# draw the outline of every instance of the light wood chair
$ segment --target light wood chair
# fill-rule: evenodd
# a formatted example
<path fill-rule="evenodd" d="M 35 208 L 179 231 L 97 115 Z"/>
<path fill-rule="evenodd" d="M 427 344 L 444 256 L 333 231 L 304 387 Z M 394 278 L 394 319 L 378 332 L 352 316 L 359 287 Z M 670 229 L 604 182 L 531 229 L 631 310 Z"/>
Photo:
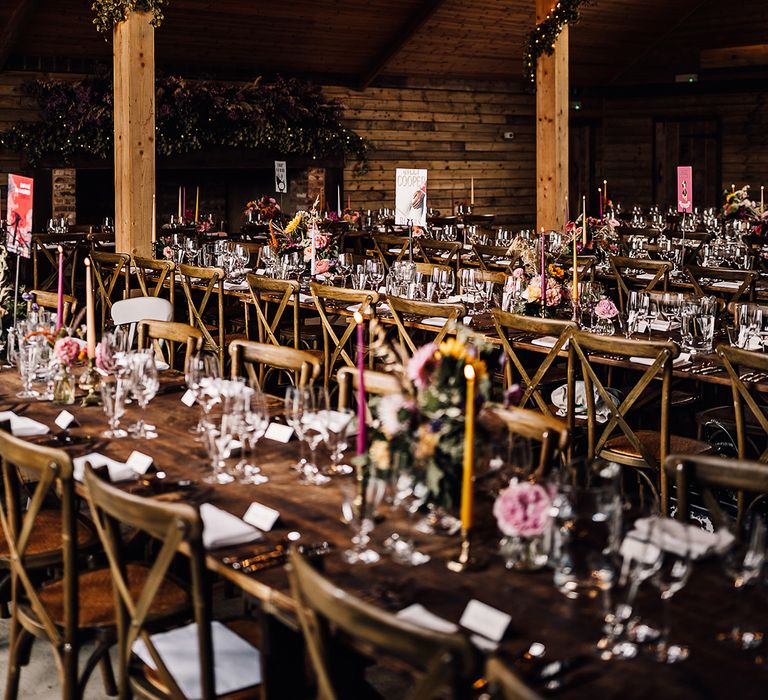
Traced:
<path fill-rule="evenodd" d="M 404 347 L 413 355 L 417 350 L 417 345 L 413 338 L 418 334 L 434 334 L 430 341 L 439 344 L 451 332 L 455 332 L 457 325 L 466 313 L 464 304 L 448 304 L 410 300 L 399 297 L 389 296 L 388 303 L 397 327 L 400 341 Z M 422 323 L 426 319 L 433 319 L 440 321 L 441 325 Z"/>
<path fill-rule="evenodd" d="M 174 349 L 176 343 L 186 346 L 185 351 L 184 368 L 191 355 L 201 350 L 203 343 L 203 334 L 199 329 L 187 324 L 179 322 L 151 320 L 141 320 L 138 324 L 138 346 L 139 350 L 147 349 L 151 346 L 154 351 L 156 358 L 160 358 L 167 362 L 170 369 L 174 369 L 175 354 Z M 164 351 L 164 345 L 167 352 Z"/>
<path fill-rule="evenodd" d="M 408 259 L 411 244 L 408 236 L 400 236 L 376 234 L 372 236 L 373 250 L 374 254 L 379 257 L 387 270 L 388 270 L 392 262 Z"/>
<path fill-rule="evenodd" d="M 35 303 L 42 308 L 54 311 L 58 310 L 58 293 L 56 292 L 32 289 L 29 293 L 35 296 L 34 304 Z M 63 312 L 62 325 L 67 326 L 74 316 L 77 308 L 77 299 L 69 294 L 63 294 Z M 33 302 L 30 300 L 27 304 L 27 311 L 29 314 Z"/>
<path fill-rule="evenodd" d="M 113 304 L 119 299 L 127 299 L 130 295 L 130 268 L 131 256 L 124 253 L 91 252 L 90 256 L 94 279 L 99 293 L 95 296 L 101 308 L 101 328 L 103 333 L 108 315 L 111 311 Z"/>
<path fill-rule="evenodd" d="M 258 338 L 258 342 L 281 346 L 278 336 L 282 327 L 287 326 L 284 316 L 290 311 L 292 345 L 295 349 L 299 349 L 301 340 L 300 327 L 300 310 L 299 297 L 300 285 L 298 281 L 273 279 L 260 275 L 248 273 L 246 279 L 249 288 L 250 300 L 255 312 Z M 247 322 L 246 329 L 246 334 L 250 340 L 250 328 Z"/>
<path fill-rule="evenodd" d="M 353 317 L 347 317 L 342 321 L 343 325 L 333 324 L 334 309 L 345 308 L 352 305 L 359 305 L 358 311 L 366 320 L 375 317 L 375 309 L 379 299 L 379 294 L 371 290 L 358 290 L 327 286 L 312 282 L 310 286 L 310 291 L 321 321 L 323 330 L 324 386 L 327 391 L 337 364 L 342 363 L 353 368 L 356 364 L 346 347 L 352 342 L 356 326 Z M 367 323 L 369 344 L 372 336 L 371 324 Z M 369 362 L 373 360 L 371 355 Z"/>
<path fill-rule="evenodd" d="M 716 527 L 728 527 L 728 519 L 719 506 L 711 488 L 724 489 L 737 492 L 737 508 L 735 532 L 739 533 L 746 513 L 757 501 L 765 498 L 768 493 L 768 463 L 737 460 L 713 456 L 679 455 L 675 454 L 667 457 L 665 461 L 665 469 L 668 476 L 676 484 L 677 506 L 676 517 L 683 522 L 688 522 L 690 510 L 689 506 L 692 487 L 702 499 Z"/>
<path fill-rule="evenodd" d="M 132 256 L 132 270 L 139 288 L 144 296 L 161 297 L 167 287 L 167 297 L 173 307 L 175 303 L 175 288 L 176 266 L 174 261 Z"/>
<path fill-rule="evenodd" d="M 487 663 L 484 676 L 487 681 L 492 700 L 541 700 L 541 696 L 526 685 L 508 665 L 496 657 L 492 657 Z"/>
<path fill-rule="evenodd" d="M 64 272 L 68 279 L 68 293 L 75 297 L 75 284 L 77 264 L 81 250 L 82 236 L 67 234 L 32 234 L 31 249 L 33 268 L 33 288 L 48 291 L 56 290 L 58 275 L 58 255 L 57 246 L 61 244 L 63 251 L 63 260 Z M 50 270 L 47 277 L 43 277 L 43 269 L 46 265 Z"/>
<path fill-rule="evenodd" d="M 759 276 L 756 270 L 740 270 L 728 268 L 707 268 L 693 265 L 689 265 L 684 268 L 688 279 L 692 285 L 697 296 L 711 295 L 720 297 L 730 303 L 738 301 L 745 297 L 750 301 L 754 300 L 756 282 Z M 717 282 L 722 282 L 739 285 L 732 289 L 718 287 Z M 704 280 L 714 280 L 714 282 L 708 282 Z"/>
<path fill-rule="evenodd" d="M 340 690 L 339 678 L 332 663 L 334 645 L 342 637 L 360 642 L 380 656 L 396 658 L 416 672 L 419 676 L 407 696 L 407 700 L 427 700 L 437 696 L 455 698 L 467 697 L 477 666 L 475 653 L 466 637 L 459 633 L 447 634 L 433 631 L 399 619 L 393 615 L 360 600 L 337 587 L 313 568 L 296 550 L 292 549 L 290 556 L 289 578 L 310 660 L 318 682 L 318 699 L 330 700 L 350 695 Z"/>
<path fill-rule="evenodd" d="M 672 362 L 679 354 L 679 347 L 671 341 L 643 341 L 601 336 L 581 331 L 571 331 L 570 342 L 581 366 L 587 409 L 588 443 L 587 459 L 592 460 L 597 457 L 633 468 L 644 482 L 660 500 L 663 513 L 668 514 L 669 494 L 666 473 L 662 468 L 666 456 L 671 453 L 704 454 L 712 450 L 708 444 L 691 438 L 671 435 L 670 425 Z M 651 363 L 649 366 L 638 364 L 637 379 L 627 387 L 626 397 L 618 405 L 597 373 L 596 366 L 590 359 L 591 354 L 603 353 L 630 362 L 632 357 L 644 358 Z M 659 426 L 658 430 L 638 429 L 632 426 L 630 412 L 641 405 L 647 410 L 658 406 Z M 611 415 L 603 425 L 597 422 L 595 391 Z M 568 394 L 573 395 L 575 384 L 573 377 L 569 381 Z M 662 384 L 659 392 L 653 384 L 660 379 Z"/>
<path fill-rule="evenodd" d="M 223 696 L 216 695 L 215 661 L 216 651 L 212 629 L 211 594 L 205 564 L 206 553 L 202 541 L 203 523 L 197 507 L 181 503 L 166 503 L 129 494 L 106 483 L 89 466 L 83 475 L 92 516 L 107 555 L 112 585 L 118 609 L 118 659 L 121 697 L 129 697 L 131 693 L 144 698 L 183 700 L 185 696 L 155 646 L 153 634 L 159 626 L 152 614 L 153 607 L 161 603 L 171 585 L 175 586 L 170 575 L 170 568 L 178 551 L 184 547 L 189 559 L 190 577 L 187 583 L 196 627 L 191 628 L 187 637 L 179 642 L 190 658 L 198 661 L 202 699 L 208 700 Z M 121 528 L 126 526 L 145 534 L 161 546 L 145 578 L 137 585 L 131 578 L 131 572 L 125 565 L 126 547 L 121 535 Z M 152 670 L 132 654 L 133 644 L 139 640 L 143 641 L 156 667 Z M 225 696 L 233 699 L 262 697 L 257 686 Z M 241 636 L 254 629 L 253 622 L 245 625 L 227 625 Z M 258 664 L 258 651 L 254 648 L 251 663 Z M 165 628 L 179 623 L 169 620 Z M 250 663 L 246 654 L 243 663 Z"/>
<path fill-rule="evenodd" d="M 503 425 L 508 435 L 513 435 L 535 441 L 539 446 L 539 462 L 531 472 L 531 476 L 540 479 L 544 477 L 559 463 L 561 458 L 565 458 L 570 442 L 570 431 L 565 421 L 536 411 L 522 408 L 506 408 L 491 406 L 483 413 L 483 420 L 498 421 Z"/>
<path fill-rule="evenodd" d="M 451 266 L 457 273 L 461 260 L 461 253 L 462 247 L 461 243 L 446 241 L 438 241 L 421 237 L 415 237 L 413 242 L 415 247 L 414 252 L 414 257 L 421 257 L 423 260 L 431 265 L 439 264 Z"/>
<path fill-rule="evenodd" d="M 199 329 L 203 335 L 205 348 L 218 355 L 222 375 L 224 370 L 226 339 L 224 305 L 224 285 L 225 274 L 222 268 L 206 268 L 180 264 L 178 269 L 185 297 L 187 301 L 189 324 Z M 216 308 L 213 317 L 213 323 L 209 323 L 207 315 L 212 298 L 215 298 Z M 199 299 L 195 299 L 197 291 Z"/>
<path fill-rule="evenodd" d="M 474 244 L 472 247 L 474 258 L 479 266 L 482 270 L 497 271 L 504 271 L 508 270 L 514 261 L 510 260 L 509 250 L 509 246 L 502 246 L 478 244 Z"/>
<path fill-rule="evenodd" d="M 236 340 L 229 344 L 229 353 L 231 361 L 231 373 L 232 379 L 241 376 L 244 370 L 250 382 L 255 386 L 262 387 L 266 378 L 267 369 L 283 370 L 294 377 L 298 386 L 305 386 L 314 382 L 320 374 L 322 369 L 322 361 L 315 355 L 303 350 L 270 344 L 244 340 Z"/>
<path fill-rule="evenodd" d="M 373 370 L 364 370 L 363 378 L 366 395 L 383 396 L 402 393 L 403 388 L 397 377 L 389 373 Z M 356 397 L 359 386 L 360 374 L 358 368 L 342 367 L 337 371 L 337 380 L 339 389 L 338 404 L 339 410 L 350 408 L 353 404 L 352 392 L 354 391 Z"/>
<path fill-rule="evenodd" d="M 669 262 L 618 256 L 609 256 L 609 262 L 617 287 L 620 309 L 624 313 L 626 300 L 631 290 L 644 291 L 650 291 L 656 289 L 660 284 L 664 292 L 668 287 L 669 275 L 673 267 Z M 640 270 L 647 275 L 653 275 L 651 279 L 640 279 L 636 276 L 627 273 L 631 270 Z"/>
<path fill-rule="evenodd" d="M 109 650 L 116 638 L 118 621 L 113 597 L 109 592 L 109 569 L 86 569 L 78 555 L 78 544 L 82 539 L 76 505 L 72 461 L 66 452 L 34 445 L 0 431 L 0 451 L 4 489 L 0 504 L 0 519 L 9 551 L 12 585 L 12 601 L 6 698 L 12 700 L 17 697 L 21 666 L 33 638 L 48 641 L 55 657 L 64 699 L 71 700 L 82 697 L 87 681 L 97 665 L 102 665 L 106 694 L 115 695 L 116 690 L 109 660 Z M 47 565 L 61 570 L 61 575 L 40 586 L 33 544 L 36 540 L 35 531 L 52 522 L 45 508 L 48 497 L 54 497 L 61 505 L 54 536 L 60 536 L 60 554 Z M 162 603 L 149 608 L 154 618 L 177 614 L 188 609 L 188 598 L 181 586 L 164 585 Z M 78 661 L 82 644 L 90 639 L 95 641 L 95 647 L 79 674 Z M 147 568 L 131 564 L 129 568 L 132 588 L 146 577 Z M 30 499 L 28 489 L 30 482 L 36 483 Z M 27 502 L 26 511 L 20 505 Z"/>

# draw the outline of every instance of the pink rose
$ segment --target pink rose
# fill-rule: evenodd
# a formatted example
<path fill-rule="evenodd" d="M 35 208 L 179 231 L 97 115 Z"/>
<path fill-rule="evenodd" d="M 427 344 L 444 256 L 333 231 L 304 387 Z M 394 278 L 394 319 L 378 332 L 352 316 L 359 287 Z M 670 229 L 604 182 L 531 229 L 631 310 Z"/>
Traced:
<path fill-rule="evenodd" d="M 558 306 L 561 302 L 563 297 L 562 288 L 559 284 L 550 281 L 546 290 L 546 306 Z"/>
<path fill-rule="evenodd" d="M 80 352 L 80 345 L 77 341 L 70 337 L 65 337 L 57 340 L 54 346 L 54 354 L 59 363 L 65 366 L 71 366 L 77 359 Z"/>
<path fill-rule="evenodd" d="M 506 535 L 528 537 L 543 534 L 551 524 L 550 510 L 552 501 L 546 491 L 542 486 L 523 481 L 519 483 L 512 482 L 509 487 L 500 492 L 494 503 L 493 512 L 500 530 Z"/>
<path fill-rule="evenodd" d="M 596 316 L 601 319 L 610 319 L 615 318 L 618 314 L 618 310 L 614 303 L 610 299 L 604 298 L 597 303 L 594 310 Z"/>
<path fill-rule="evenodd" d="M 417 388 L 425 388 L 428 384 L 437 363 L 435 356 L 437 349 L 437 345 L 433 343 L 429 343 L 418 350 L 409 361 L 407 367 L 407 372 L 408 376 Z"/>
<path fill-rule="evenodd" d="M 169 260 L 173 258 L 173 251 L 171 247 L 166 245 L 163 249 L 163 256 L 164 258 Z"/>
<path fill-rule="evenodd" d="M 324 249 L 328 244 L 330 237 L 326 235 L 322 234 L 315 234 L 315 249 L 320 250 Z"/>
<path fill-rule="evenodd" d="M 110 373 L 114 371 L 115 367 L 115 363 L 112 349 L 107 339 L 105 338 L 96 346 L 96 354 L 95 363 L 97 368 L 105 372 Z"/>
<path fill-rule="evenodd" d="M 517 279 L 521 279 L 525 276 L 525 272 L 523 267 L 518 267 L 513 270 L 512 275 L 513 277 Z"/>
<path fill-rule="evenodd" d="M 328 273 L 330 265 L 329 260 L 326 259 L 316 260 L 315 270 L 316 268 L 316 274 L 324 274 Z"/>

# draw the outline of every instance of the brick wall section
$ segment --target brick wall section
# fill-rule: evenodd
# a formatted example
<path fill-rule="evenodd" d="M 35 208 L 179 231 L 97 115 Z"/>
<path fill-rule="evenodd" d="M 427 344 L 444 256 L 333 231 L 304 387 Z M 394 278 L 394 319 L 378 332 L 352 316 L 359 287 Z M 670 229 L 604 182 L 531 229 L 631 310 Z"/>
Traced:
<path fill-rule="evenodd" d="M 70 224 L 76 224 L 76 170 L 73 168 L 64 168 L 60 169 L 53 169 L 52 174 L 52 212 L 54 218 L 66 218 Z"/>

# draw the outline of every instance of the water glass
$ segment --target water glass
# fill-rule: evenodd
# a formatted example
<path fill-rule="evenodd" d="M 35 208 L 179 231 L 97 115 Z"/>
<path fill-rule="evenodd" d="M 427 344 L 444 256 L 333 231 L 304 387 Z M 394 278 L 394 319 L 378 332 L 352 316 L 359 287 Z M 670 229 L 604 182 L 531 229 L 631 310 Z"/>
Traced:
<path fill-rule="evenodd" d="M 155 397 L 159 389 L 159 380 L 153 352 L 150 350 L 133 353 L 128 357 L 128 369 L 131 395 L 137 402 L 141 413 L 138 422 L 131 428 L 131 432 L 135 437 L 143 439 L 155 439 L 159 435 L 144 421 L 144 415 L 149 402 Z"/>
<path fill-rule="evenodd" d="M 383 497 L 387 485 L 383 480 L 371 477 L 367 477 L 361 481 L 355 480 L 344 480 L 340 482 L 343 497 L 342 508 L 342 517 L 344 521 L 351 525 L 355 533 L 352 539 L 353 547 L 344 551 L 343 556 L 346 562 L 350 564 L 362 563 L 367 564 L 374 564 L 380 560 L 380 554 L 374 549 L 370 547 L 370 534 L 374 528 L 376 511 Z"/>
<path fill-rule="evenodd" d="M 37 371 L 38 361 L 40 353 L 40 344 L 36 338 L 25 339 L 22 337 L 19 341 L 16 356 L 18 368 L 22 383 L 22 390 L 16 393 L 17 398 L 36 398 L 40 395 L 31 387 Z"/>
<path fill-rule="evenodd" d="M 124 380 L 120 378 L 114 381 L 103 381 L 99 383 L 103 409 L 109 424 L 109 429 L 101 433 L 101 436 L 108 439 L 117 439 L 127 437 L 127 431 L 121 428 L 119 424 L 121 419 L 125 412 L 125 406 L 127 395 L 127 388 Z"/>
<path fill-rule="evenodd" d="M 203 479 L 207 483 L 224 485 L 234 481 L 234 477 L 225 471 L 225 460 L 229 457 L 231 444 L 234 438 L 233 434 L 230 429 L 233 421 L 224 414 L 221 418 L 221 425 L 207 424 L 204 434 L 205 445 L 211 462 L 212 473 Z"/>
<path fill-rule="evenodd" d="M 704 297 L 698 300 L 688 301 L 682 306 L 681 316 L 681 324 L 682 346 L 684 350 L 693 353 L 708 353 L 712 352 L 717 309 L 717 300 L 713 297 Z"/>
<path fill-rule="evenodd" d="M 349 409 L 338 409 L 329 413 L 325 438 L 325 442 L 330 454 L 331 463 L 328 472 L 331 476 L 342 475 L 349 475 L 354 471 L 353 467 L 347 464 L 342 464 L 344 453 L 348 448 L 350 438 L 355 432 L 357 423 L 355 417 L 355 413 Z"/>

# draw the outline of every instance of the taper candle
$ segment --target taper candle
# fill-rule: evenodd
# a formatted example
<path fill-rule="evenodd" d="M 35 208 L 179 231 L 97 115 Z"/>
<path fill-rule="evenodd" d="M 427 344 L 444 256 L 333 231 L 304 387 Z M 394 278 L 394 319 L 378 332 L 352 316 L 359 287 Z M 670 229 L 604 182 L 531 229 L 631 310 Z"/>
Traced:
<path fill-rule="evenodd" d="M 186 187 L 183 187 L 183 196 L 182 215 L 182 219 L 185 220 L 186 218 L 187 209 L 186 204 Z"/>
<path fill-rule="evenodd" d="M 474 184 L 474 177 L 471 177 L 471 192 L 470 203 L 473 207 L 475 203 Z"/>
<path fill-rule="evenodd" d="M 572 288 L 572 300 L 574 307 L 577 305 L 579 292 L 578 289 L 578 276 L 577 253 L 577 236 L 574 228 L 573 242 L 572 240 L 573 255 Z"/>
<path fill-rule="evenodd" d="M 586 247 L 587 243 L 587 225 L 586 202 L 586 196 L 583 196 L 582 201 L 582 245 Z"/>
<path fill-rule="evenodd" d="M 179 223 L 181 222 L 182 212 L 182 188 L 183 187 L 179 186 L 178 195 L 178 215 Z"/>
<path fill-rule="evenodd" d="M 607 189 L 607 179 L 603 179 L 603 197 L 605 206 L 607 207 L 608 200 Z"/>
<path fill-rule="evenodd" d="M 156 214 L 156 194 L 153 193 L 152 198 L 152 208 L 151 231 L 151 239 L 153 244 L 157 243 L 156 242 L 157 223 Z"/>
<path fill-rule="evenodd" d="M 760 210 L 761 214 L 763 214 L 765 210 L 764 205 L 764 186 L 761 185 Z"/>
<path fill-rule="evenodd" d="M 544 227 L 541 227 L 540 236 L 541 261 L 540 270 L 540 288 L 542 309 L 546 308 L 546 293 L 547 289 L 546 274 L 546 247 Z"/>
<path fill-rule="evenodd" d="M 598 188 L 599 202 L 599 219 L 602 220 L 603 216 L 603 193 L 601 188 Z"/>
<path fill-rule="evenodd" d="M 58 287 L 57 310 L 57 319 L 56 330 L 59 331 L 63 324 L 63 300 L 64 268 L 64 253 L 62 245 L 57 245 L 58 257 Z"/>
<path fill-rule="evenodd" d="M 466 382 L 465 429 L 464 442 L 464 457 L 463 461 L 461 499 L 460 513 L 462 530 L 467 533 L 473 526 L 474 505 L 473 492 L 474 448 L 475 380 L 475 370 L 471 364 L 466 364 L 464 370 Z"/>
<path fill-rule="evenodd" d="M 337 214 L 339 218 L 341 218 L 342 210 L 341 201 L 340 186 L 337 185 Z"/>
<path fill-rule="evenodd" d="M 357 401 L 358 405 L 358 419 L 357 452 L 358 455 L 364 455 L 366 451 L 366 407 L 364 373 L 365 369 L 364 362 L 364 319 L 361 313 L 357 310 L 354 314 L 354 319 L 357 325 L 357 360 L 359 376 Z"/>
<path fill-rule="evenodd" d="M 91 262 L 90 258 L 86 258 L 84 262 L 86 269 L 85 281 L 86 289 L 86 334 L 88 358 L 94 360 L 96 356 L 96 339 L 95 316 L 91 270 Z"/>
<path fill-rule="evenodd" d="M 196 224 L 198 222 L 199 212 L 199 198 L 200 190 L 199 186 L 196 186 L 196 190 L 195 211 L 195 215 L 194 219 Z"/>

